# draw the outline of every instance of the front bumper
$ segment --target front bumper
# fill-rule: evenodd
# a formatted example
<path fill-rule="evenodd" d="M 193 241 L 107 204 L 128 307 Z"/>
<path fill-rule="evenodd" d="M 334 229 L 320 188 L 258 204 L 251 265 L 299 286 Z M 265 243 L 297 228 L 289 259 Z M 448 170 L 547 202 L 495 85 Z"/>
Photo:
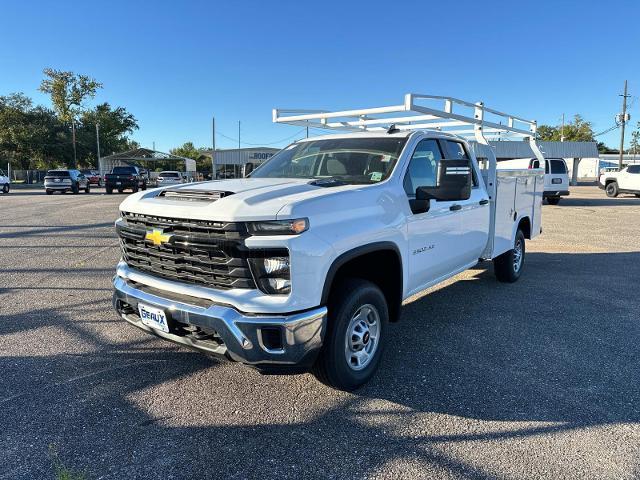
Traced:
<path fill-rule="evenodd" d="M 114 288 L 113 305 L 123 319 L 135 326 L 159 337 L 208 353 L 225 357 L 230 360 L 258 366 L 280 365 L 311 366 L 321 347 L 326 329 L 327 307 L 319 307 L 302 313 L 267 315 L 244 314 L 229 306 L 214 304 L 202 299 L 160 290 L 127 280 L 116 275 L 113 281 Z M 138 303 L 162 309 L 166 313 L 170 328 L 169 334 L 149 327 L 141 322 L 138 312 Z M 215 340 L 202 340 L 190 333 L 185 335 L 185 326 L 189 329 L 203 329 L 208 333 L 215 331 Z"/>
<path fill-rule="evenodd" d="M 552 197 L 569 196 L 570 195 L 570 191 L 566 190 L 559 190 L 551 191 L 553 190 L 546 191 L 546 189 L 543 193 L 543 197 L 545 198 Z"/>

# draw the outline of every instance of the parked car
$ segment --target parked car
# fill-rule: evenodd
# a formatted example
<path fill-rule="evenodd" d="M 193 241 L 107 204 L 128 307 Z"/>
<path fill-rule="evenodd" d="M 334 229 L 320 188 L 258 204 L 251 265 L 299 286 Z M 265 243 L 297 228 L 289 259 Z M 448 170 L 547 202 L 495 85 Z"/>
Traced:
<path fill-rule="evenodd" d="M 568 169 L 565 160 L 561 158 L 546 158 L 545 163 L 544 190 L 543 198 L 551 205 L 556 205 L 560 202 L 561 196 L 570 196 Z M 521 168 L 539 168 L 540 163 L 538 159 L 523 158 L 523 159 L 502 160 L 498 162 L 498 169 Z"/>
<path fill-rule="evenodd" d="M 157 186 L 159 187 L 175 185 L 185 183 L 183 178 L 180 172 L 176 171 L 164 171 L 159 173 L 157 180 Z"/>
<path fill-rule="evenodd" d="M 105 188 L 107 194 L 112 194 L 114 189 L 121 193 L 126 189 L 131 189 L 134 193 L 141 189 L 142 190 L 146 190 L 147 186 L 147 179 L 142 170 L 135 166 L 117 166 L 112 169 L 112 172 L 105 175 Z"/>
<path fill-rule="evenodd" d="M 82 170 L 81 173 L 82 173 L 86 176 L 89 181 L 90 185 L 95 185 L 102 188 L 103 182 L 102 176 L 101 176 L 99 171 L 95 170 Z"/>
<path fill-rule="evenodd" d="M 640 164 L 634 164 L 626 167 L 619 171 L 605 171 L 599 176 L 598 187 L 604 189 L 608 197 L 616 197 L 622 193 L 633 194 L 640 199 Z"/>
<path fill-rule="evenodd" d="M 81 190 L 85 190 L 85 193 L 90 193 L 90 183 L 84 174 L 77 170 L 66 170 L 61 169 L 57 170 L 49 170 L 44 178 L 44 184 L 46 193 L 49 195 L 56 191 L 63 193 L 70 191 L 76 194 Z"/>
<path fill-rule="evenodd" d="M 2 191 L 2 193 L 9 193 L 10 189 L 10 181 L 9 177 L 5 174 L 3 170 L 0 170 L 0 191 Z"/>
<path fill-rule="evenodd" d="M 525 241 L 541 234 L 543 175 L 539 169 L 496 171 L 494 151 L 487 145 L 435 130 L 400 130 L 393 127 L 362 133 L 347 133 L 304 139 L 291 144 L 252 172 L 251 177 L 185 185 L 129 196 L 121 205 L 116 227 L 123 253 L 114 278 L 114 307 L 125 321 L 159 337 L 263 370 L 312 368 L 319 379 L 338 389 L 352 390 L 368 381 L 377 369 L 387 340 L 389 323 L 399 320 L 402 301 L 473 266 L 481 260 L 492 260 L 498 281 L 516 282 L 524 270 Z M 315 113 L 300 115 L 306 119 L 332 119 L 341 113 Z M 366 113 L 377 110 L 348 111 L 352 122 L 363 122 Z M 409 97 L 402 106 L 384 109 L 399 115 L 414 101 Z M 466 118 L 445 108 L 439 114 L 444 118 Z M 491 168 L 481 169 L 475 153 L 482 157 Z M 476 119 L 469 116 L 468 125 L 475 126 Z M 529 135 L 529 130 L 512 130 Z"/>

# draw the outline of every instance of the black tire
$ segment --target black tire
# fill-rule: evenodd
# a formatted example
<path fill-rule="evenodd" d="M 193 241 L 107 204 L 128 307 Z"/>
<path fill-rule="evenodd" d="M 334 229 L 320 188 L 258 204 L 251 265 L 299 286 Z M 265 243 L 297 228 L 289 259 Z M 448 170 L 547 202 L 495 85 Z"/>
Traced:
<path fill-rule="evenodd" d="M 49 189 L 46 189 L 46 194 L 48 195 L 52 195 L 53 193 L 53 191 Z"/>
<path fill-rule="evenodd" d="M 77 183 L 72 186 L 72 190 L 73 194 L 78 194 L 80 189 L 78 183 Z"/>
<path fill-rule="evenodd" d="M 147 184 L 145 183 L 143 183 L 141 190 L 145 191 L 147 188 Z"/>
<path fill-rule="evenodd" d="M 2 192 L 5 194 L 9 193 L 10 189 L 10 188 L 9 184 L 4 184 L 2 187 Z"/>
<path fill-rule="evenodd" d="M 499 282 L 513 283 L 518 280 L 523 270 L 525 258 L 525 237 L 522 230 L 518 230 L 514 242 L 514 248 L 492 260 L 493 261 L 495 274 Z M 520 251 L 519 261 L 517 259 L 517 252 Z"/>
<path fill-rule="evenodd" d="M 333 291 L 328 307 L 327 331 L 322 349 L 312 371 L 320 381 L 336 389 L 348 391 L 354 390 L 369 381 L 377 370 L 383 353 L 386 340 L 388 321 L 388 307 L 383 292 L 374 284 L 365 280 L 352 278 L 341 282 Z M 356 314 L 360 312 L 369 312 L 362 317 L 368 327 L 362 338 L 362 352 L 370 347 L 372 351 L 367 360 L 359 370 L 347 359 L 347 352 L 351 351 L 356 354 L 346 342 L 350 342 L 347 332 L 355 321 L 357 325 Z M 377 344 L 372 342 L 373 334 L 369 335 L 377 323 Z M 350 338 L 356 338 L 354 333 Z"/>
<path fill-rule="evenodd" d="M 607 184 L 605 188 L 606 195 L 609 197 L 614 198 L 618 196 L 619 192 L 619 190 L 617 182 L 612 182 L 608 184 Z"/>
<path fill-rule="evenodd" d="M 118 189 L 118 193 L 123 193 L 124 190 L 122 189 Z"/>
<path fill-rule="evenodd" d="M 559 196 L 557 197 L 547 197 L 547 200 L 548 204 L 553 205 L 558 205 L 560 201 L 560 197 Z"/>
<path fill-rule="evenodd" d="M 99 179 L 97 185 L 99 188 L 103 186 L 101 179 L 100 181 Z"/>
<path fill-rule="evenodd" d="M 111 194 L 113 193 L 113 189 L 108 187 L 106 187 L 106 194 Z"/>
<path fill-rule="evenodd" d="M 90 185 L 91 184 L 87 183 L 86 187 L 84 191 L 86 192 L 84 193 L 90 193 Z"/>
<path fill-rule="evenodd" d="M 134 193 L 137 193 L 139 189 L 138 185 L 137 184 L 132 188 L 132 192 Z"/>
<path fill-rule="evenodd" d="M 640 198 L 640 194 L 634 194 L 636 198 Z"/>

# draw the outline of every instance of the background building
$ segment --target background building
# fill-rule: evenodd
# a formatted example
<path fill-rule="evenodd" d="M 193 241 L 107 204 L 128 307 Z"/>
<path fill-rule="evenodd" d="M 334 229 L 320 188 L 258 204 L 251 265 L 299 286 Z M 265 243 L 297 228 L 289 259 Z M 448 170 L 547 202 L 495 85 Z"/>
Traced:
<path fill-rule="evenodd" d="M 214 158 L 216 173 L 215 178 L 237 178 L 242 177 L 243 169 L 249 163 L 254 168 L 270 158 L 281 149 L 276 148 L 264 147 L 254 147 L 252 148 L 228 149 L 215 149 Z M 212 150 L 203 150 L 201 159 L 204 157 L 211 159 L 212 155 Z"/>

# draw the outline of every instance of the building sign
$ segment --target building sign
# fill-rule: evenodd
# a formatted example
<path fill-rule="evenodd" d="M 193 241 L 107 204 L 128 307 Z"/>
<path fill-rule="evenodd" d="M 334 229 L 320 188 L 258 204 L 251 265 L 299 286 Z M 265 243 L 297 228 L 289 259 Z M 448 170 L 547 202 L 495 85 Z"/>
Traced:
<path fill-rule="evenodd" d="M 250 152 L 249 155 L 249 160 L 253 162 L 261 162 L 266 160 L 270 158 L 275 154 L 271 152 Z"/>

